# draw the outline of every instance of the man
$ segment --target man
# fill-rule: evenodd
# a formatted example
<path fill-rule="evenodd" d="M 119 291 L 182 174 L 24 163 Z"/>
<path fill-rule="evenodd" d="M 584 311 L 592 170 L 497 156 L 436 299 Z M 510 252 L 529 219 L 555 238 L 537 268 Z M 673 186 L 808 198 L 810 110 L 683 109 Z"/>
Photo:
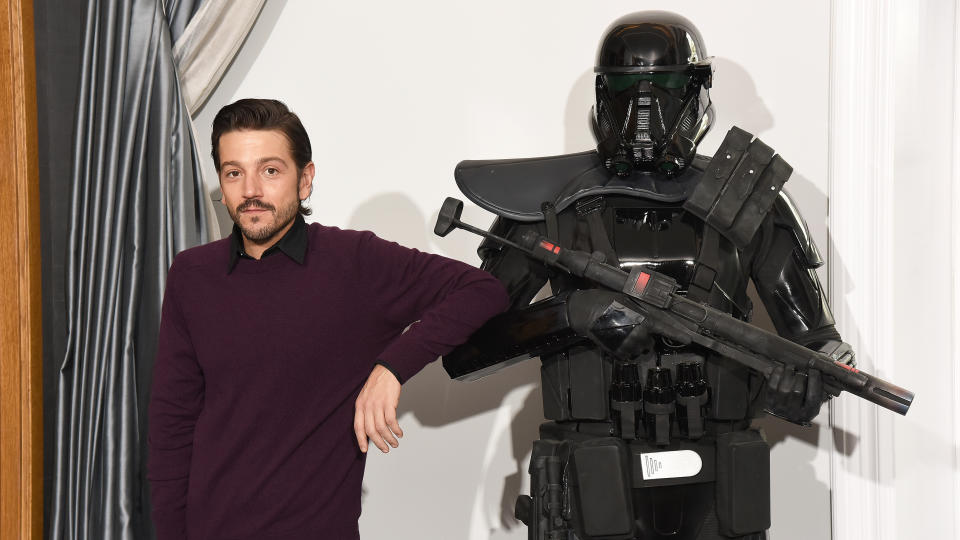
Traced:
<path fill-rule="evenodd" d="M 399 246 L 368 233 L 304 223 L 302 201 L 309 196 L 315 171 L 308 137 L 297 116 L 275 100 L 241 100 L 222 109 L 213 122 L 212 149 L 225 204 L 235 224 L 231 237 L 179 253 L 168 274 L 149 416 L 149 467 L 155 524 L 159 539 L 356 539 L 364 458 L 370 441 L 385 453 L 403 435 L 395 417 L 401 383 L 463 341 L 482 323 L 507 307 L 506 293 L 497 279 L 466 264 Z"/>

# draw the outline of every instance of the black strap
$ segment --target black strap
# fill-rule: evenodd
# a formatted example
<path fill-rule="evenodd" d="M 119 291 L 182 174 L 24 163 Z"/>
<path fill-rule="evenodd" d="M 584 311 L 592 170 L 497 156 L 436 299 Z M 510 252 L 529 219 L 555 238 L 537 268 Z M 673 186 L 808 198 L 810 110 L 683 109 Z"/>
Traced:
<path fill-rule="evenodd" d="M 720 247 L 721 235 L 716 229 L 704 222 L 700 249 L 695 264 L 694 274 L 689 285 L 687 297 L 695 301 L 704 303 L 708 302 L 716 280 L 717 273 L 720 263 Z"/>
<path fill-rule="evenodd" d="M 607 265 L 619 266 L 620 261 L 611 243 L 603 222 L 603 213 L 605 205 L 602 195 L 578 200 L 576 206 L 577 217 L 585 220 L 588 228 L 591 247 L 591 251 L 599 251 L 605 256 Z"/>
<path fill-rule="evenodd" d="M 541 210 L 544 217 L 547 231 L 547 238 L 555 242 L 558 246 L 563 247 L 562 240 L 559 236 L 559 227 L 555 205 L 548 201 L 541 204 Z"/>
<path fill-rule="evenodd" d="M 546 201 L 541 204 L 541 209 L 545 221 L 547 238 L 555 242 L 556 246 L 565 247 L 565 243 L 560 237 L 559 230 L 559 226 L 556 209 L 553 203 Z M 557 273 L 550 271 L 548 277 L 551 291 L 556 291 L 560 290 L 561 286 L 556 279 L 560 279 Z"/>

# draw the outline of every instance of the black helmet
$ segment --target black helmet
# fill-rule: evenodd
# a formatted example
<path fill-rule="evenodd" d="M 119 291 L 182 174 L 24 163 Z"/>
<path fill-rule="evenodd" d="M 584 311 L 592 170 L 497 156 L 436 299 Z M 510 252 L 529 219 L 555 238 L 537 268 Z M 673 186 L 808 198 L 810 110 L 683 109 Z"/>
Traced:
<path fill-rule="evenodd" d="M 621 17 L 607 29 L 599 47 L 596 62 L 596 105 L 593 111 L 593 128 L 599 152 L 609 170 L 621 176 L 629 176 L 635 169 L 674 176 L 684 169 L 694 157 L 697 145 L 712 125 L 713 115 L 708 91 L 712 81 L 712 65 L 699 32 L 689 20 L 676 14 L 659 11 L 642 11 Z"/>

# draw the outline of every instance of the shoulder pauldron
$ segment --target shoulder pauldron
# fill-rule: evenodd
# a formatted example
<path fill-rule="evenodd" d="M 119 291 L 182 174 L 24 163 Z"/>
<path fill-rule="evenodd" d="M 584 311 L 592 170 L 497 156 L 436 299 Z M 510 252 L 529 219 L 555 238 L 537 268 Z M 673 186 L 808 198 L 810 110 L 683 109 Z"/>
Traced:
<path fill-rule="evenodd" d="M 456 183 L 464 195 L 479 206 L 500 216 L 522 222 L 534 222 L 544 220 L 540 205 L 552 201 L 557 211 L 561 211 L 583 197 L 614 194 L 641 197 L 664 202 L 677 202 L 687 199 L 700 178 L 707 159 L 698 157 L 679 177 L 667 180 L 648 175 L 636 174 L 626 179 L 620 178 L 606 170 L 595 150 L 580 153 L 538 158 L 476 161 L 472 160 L 459 163 L 455 172 Z"/>
<path fill-rule="evenodd" d="M 684 208 L 705 221 L 743 250 L 750 242 L 772 206 L 783 185 L 792 173 L 792 168 L 768 146 L 744 130 L 733 127 L 722 142 L 719 149 L 707 167 L 702 180 L 684 204 Z"/>

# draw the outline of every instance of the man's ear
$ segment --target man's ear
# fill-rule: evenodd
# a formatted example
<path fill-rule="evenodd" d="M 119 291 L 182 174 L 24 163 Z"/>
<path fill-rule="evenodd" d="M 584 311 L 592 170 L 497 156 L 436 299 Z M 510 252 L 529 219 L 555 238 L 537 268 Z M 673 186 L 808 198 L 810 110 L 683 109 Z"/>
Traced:
<path fill-rule="evenodd" d="M 301 201 L 307 199 L 312 192 L 312 184 L 315 174 L 315 164 L 310 160 L 303 168 L 299 179 L 298 190 L 299 198 Z"/>

